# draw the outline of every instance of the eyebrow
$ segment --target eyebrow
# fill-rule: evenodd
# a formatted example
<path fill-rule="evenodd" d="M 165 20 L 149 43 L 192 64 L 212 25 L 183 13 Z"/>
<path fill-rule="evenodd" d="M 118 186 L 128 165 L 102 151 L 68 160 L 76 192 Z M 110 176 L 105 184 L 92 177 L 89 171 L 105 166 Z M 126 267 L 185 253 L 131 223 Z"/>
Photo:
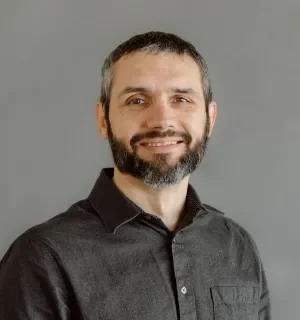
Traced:
<path fill-rule="evenodd" d="M 151 89 L 145 87 L 135 86 L 127 86 L 129 87 L 125 87 L 118 95 L 118 99 L 119 98 L 124 95 L 131 93 L 150 93 L 151 91 Z M 185 88 L 171 87 L 166 90 L 169 94 L 170 93 L 191 94 L 196 96 L 200 97 L 200 93 L 191 88 Z"/>

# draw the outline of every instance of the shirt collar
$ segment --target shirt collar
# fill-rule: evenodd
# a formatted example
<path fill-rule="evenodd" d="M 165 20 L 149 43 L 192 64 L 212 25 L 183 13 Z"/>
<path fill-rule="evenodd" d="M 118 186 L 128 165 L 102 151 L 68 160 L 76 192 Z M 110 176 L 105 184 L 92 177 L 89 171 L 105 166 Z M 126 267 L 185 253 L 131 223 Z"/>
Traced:
<path fill-rule="evenodd" d="M 112 180 L 114 173 L 114 168 L 103 168 L 87 199 L 102 219 L 104 222 L 108 230 L 114 233 L 119 226 L 135 218 L 140 214 L 145 212 L 121 192 L 117 187 Z M 187 214 L 193 218 L 202 210 L 202 204 L 194 188 L 189 183 L 188 188 L 186 202 Z"/>

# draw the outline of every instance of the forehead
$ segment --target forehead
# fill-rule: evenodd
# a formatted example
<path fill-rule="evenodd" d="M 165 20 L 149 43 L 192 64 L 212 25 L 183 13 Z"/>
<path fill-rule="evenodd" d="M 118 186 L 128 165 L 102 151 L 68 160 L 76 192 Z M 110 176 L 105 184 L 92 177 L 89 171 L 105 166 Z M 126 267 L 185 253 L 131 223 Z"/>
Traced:
<path fill-rule="evenodd" d="M 170 53 L 163 53 L 155 54 L 144 52 L 137 52 L 121 58 L 113 67 L 113 80 L 112 93 L 123 89 L 124 86 L 134 86 L 138 85 L 152 88 L 154 90 L 162 90 L 167 87 L 190 87 L 197 91 L 202 91 L 200 68 L 196 62 L 189 56 L 185 54 L 181 55 Z"/>

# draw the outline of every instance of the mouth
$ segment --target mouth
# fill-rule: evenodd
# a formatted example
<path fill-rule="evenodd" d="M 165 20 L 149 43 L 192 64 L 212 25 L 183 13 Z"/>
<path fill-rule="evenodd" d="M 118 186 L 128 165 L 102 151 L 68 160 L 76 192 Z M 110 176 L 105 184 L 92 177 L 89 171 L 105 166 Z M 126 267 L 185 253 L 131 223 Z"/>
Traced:
<path fill-rule="evenodd" d="M 151 140 L 147 141 L 144 141 L 140 142 L 140 145 L 150 147 L 156 147 L 167 146 L 179 144 L 183 142 L 183 140 Z"/>
<path fill-rule="evenodd" d="M 161 141 L 145 141 L 140 143 L 140 147 L 141 146 L 146 149 L 157 152 L 166 152 L 176 148 L 178 148 L 179 145 L 183 144 L 183 140 L 174 141 L 176 140 L 170 141 L 165 141 L 159 140 Z"/>

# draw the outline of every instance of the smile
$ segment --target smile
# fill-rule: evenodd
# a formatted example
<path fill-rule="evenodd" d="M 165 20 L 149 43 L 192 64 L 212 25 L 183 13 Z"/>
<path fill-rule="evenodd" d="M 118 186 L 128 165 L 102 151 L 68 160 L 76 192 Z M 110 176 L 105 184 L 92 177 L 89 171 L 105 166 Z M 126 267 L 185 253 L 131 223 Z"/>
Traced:
<path fill-rule="evenodd" d="M 179 145 L 181 145 L 183 141 L 174 141 L 170 142 L 148 143 L 143 143 L 139 145 L 148 150 L 156 152 L 168 152 L 179 147 Z"/>
<path fill-rule="evenodd" d="M 175 145 L 181 142 L 179 141 L 177 142 L 175 141 L 171 142 L 157 143 L 142 143 L 143 146 L 157 147 L 164 146 Z"/>

